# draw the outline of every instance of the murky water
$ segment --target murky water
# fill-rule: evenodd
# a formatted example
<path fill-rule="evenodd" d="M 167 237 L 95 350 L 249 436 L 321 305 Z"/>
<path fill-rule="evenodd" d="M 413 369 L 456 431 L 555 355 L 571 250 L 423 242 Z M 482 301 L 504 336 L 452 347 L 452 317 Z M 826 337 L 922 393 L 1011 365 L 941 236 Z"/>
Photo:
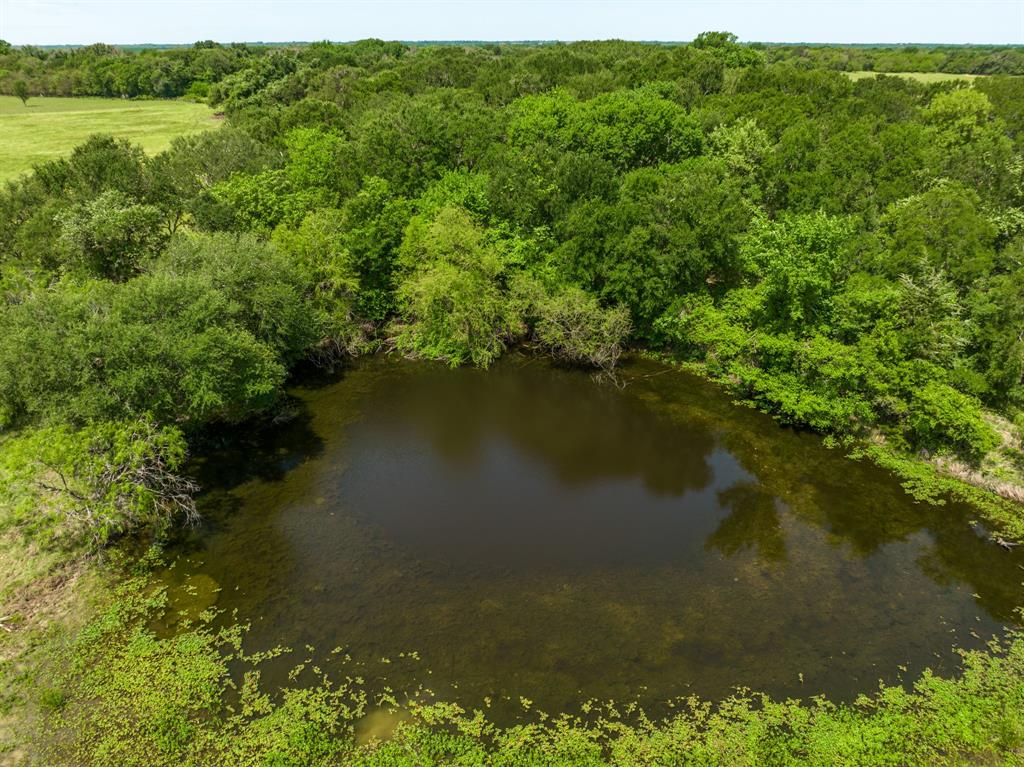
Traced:
<path fill-rule="evenodd" d="M 971 527 L 969 509 L 916 505 L 886 473 L 823 448 L 818 438 L 780 428 L 765 416 L 735 405 L 715 386 L 652 362 L 634 361 L 623 368 L 621 388 L 523 356 L 509 355 L 489 371 L 447 369 L 381 356 L 364 361 L 333 381 L 295 391 L 300 415 L 288 424 L 234 439 L 198 465 L 207 523 L 174 552 L 180 559 L 166 574 L 177 606 L 193 611 L 213 603 L 252 622 L 249 645 L 256 650 L 284 643 L 298 654 L 267 671 L 272 682 L 293 662 L 343 649 L 361 666 L 370 683 L 408 689 L 422 682 L 439 696 L 477 707 L 488 697 L 504 717 L 525 697 L 546 711 L 574 710 L 583 698 L 638 700 L 653 712 L 668 698 L 691 694 L 719 698 L 739 685 L 780 695 L 849 697 L 930 667 L 947 672 L 957 666 L 952 646 L 975 647 L 1018 619 L 1013 609 L 1024 602 L 1024 555 L 1003 551 Z"/>

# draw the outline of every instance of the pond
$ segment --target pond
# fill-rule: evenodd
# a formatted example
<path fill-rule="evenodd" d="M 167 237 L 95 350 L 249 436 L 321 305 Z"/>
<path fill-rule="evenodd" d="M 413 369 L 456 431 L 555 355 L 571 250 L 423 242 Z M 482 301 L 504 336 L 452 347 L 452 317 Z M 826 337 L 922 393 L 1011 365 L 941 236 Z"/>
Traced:
<path fill-rule="evenodd" d="M 176 608 L 189 615 L 210 604 L 251 622 L 249 649 L 288 645 L 296 653 L 267 667 L 264 678 L 276 685 L 296 661 L 348 654 L 372 688 L 395 687 L 479 707 L 489 701 L 494 718 L 512 718 L 525 697 L 547 712 L 576 711 L 583 699 L 638 701 L 655 715 L 678 696 L 723 697 L 739 686 L 780 696 L 851 698 L 887 682 L 914 679 L 926 667 L 948 673 L 958 666 L 954 647 L 977 647 L 1017 622 L 1015 608 L 1024 602 L 1024 556 L 991 543 L 965 507 L 917 505 L 885 471 L 826 448 L 812 435 L 780 427 L 701 379 L 646 359 L 627 362 L 618 385 L 512 353 L 487 371 L 445 368 L 378 354 L 334 377 L 294 389 L 295 415 L 288 423 L 230 437 L 196 462 L 205 523 L 170 551 L 174 564 L 163 574 Z"/>

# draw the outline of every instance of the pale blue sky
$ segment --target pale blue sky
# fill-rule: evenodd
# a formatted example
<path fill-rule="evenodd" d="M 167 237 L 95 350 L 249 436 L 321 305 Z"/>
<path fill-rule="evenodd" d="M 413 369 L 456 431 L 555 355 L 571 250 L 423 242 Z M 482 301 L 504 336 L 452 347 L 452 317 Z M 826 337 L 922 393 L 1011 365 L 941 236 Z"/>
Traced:
<path fill-rule="evenodd" d="M 517 40 L 530 39 L 584 39 L 687 40 L 708 29 L 733 31 L 743 40 L 803 42 L 853 42 L 1024 43 L 1024 0 L 980 0 L 973 2 L 906 0 L 867 1 L 809 0 L 638 0 L 631 2 L 604 0 L 298 0 L 294 2 L 267 0 L 0 0 L 0 37 L 16 44 L 186 42 L 210 38 L 222 41 L 352 40 L 368 37 L 408 40 L 445 39 Z"/>

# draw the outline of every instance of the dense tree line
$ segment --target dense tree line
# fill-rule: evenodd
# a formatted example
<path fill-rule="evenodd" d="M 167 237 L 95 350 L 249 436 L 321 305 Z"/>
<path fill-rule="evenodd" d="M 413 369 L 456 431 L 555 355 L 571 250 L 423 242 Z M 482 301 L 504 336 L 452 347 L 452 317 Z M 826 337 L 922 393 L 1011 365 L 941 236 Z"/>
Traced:
<path fill-rule="evenodd" d="M 211 423 L 239 421 L 272 410 L 292 367 L 303 358 L 327 365 L 380 345 L 453 364 L 487 365 L 512 343 L 525 343 L 566 362 L 610 369 L 627 343 L 701 363 L 741 396 L 784 419 L 843 439 L 870 438 L 907 453 L 943 454 L 974 466 L 998 448 L 1020 465 L 1015 430 L 1024 423 L 1024 80 L 997 76 L 975 84 L 918 84 L 893 77 L 851 82 L 817 52 L 742 46 L 729 34 L 708 32 L 688 46 L 614 42 L 535 46 L 409 46 L 378 41 L 281 49 L 201 44 L 192 48 L 127 54 L 108 48 L 52 52 L 0 48 L 1 83 L 29 56 L 44 82 L 56 73 L 108 72 L 112 83 L 88 92 L 125 92 L 119 71 L 168 65 L 173 88 L 157 92 L 151 74 L 133 95 L 204 94 L 229 115 L 224 129 L 184 138 L 154 158 L 123 142 L 100 135 L 6 188 L 0 199 L 0 428 L 90 430 L 114 422 L 131 434 L 191 434 Z M 154 437 L 132 455 L 142 462 L 176 440 Z"/>
<path fill-rule="evenodd" d="M 545 91 L 571 77 L 594 83 L 612 78 L 620 85 L 631 86 L 648 80 L 674 79 L 681 58 L 699 61 L 693 80 L 706 87 L 727 71 L 759 64 L 785 64 L 805 70 L 896 72 L 941 72 L 986 75 L 1024 75 L 1024 46 L 877 46 L 736 44 L 735 36 L 718 32 L 701 34 L 692 45 L 612 42 L 540 46 L 488 43 L 430 47 L 371 39 L 341 46 L 329 43 L 270 45 L 200 41 L 191 46 L 168 47 L 150 46 L 122 47 L 99 43 L 75 47 L 14 46 L 0 39 L 0 93 L 17 95 L 20 88 L 30 95 L 175 98 L 185 96 L 200 99 L 254 95 L 272 81 L 281 80 L 276 88 L 296 90 L 326 79 L 347 89 L 364 79 L 388 73 L 376 87 L 398 82 L 474 88 L 495 96 Z M 728 49 L 726 56 L 703 58 L 696 52 Z M 229 78 L 225 91 L 214 87 Z"/>

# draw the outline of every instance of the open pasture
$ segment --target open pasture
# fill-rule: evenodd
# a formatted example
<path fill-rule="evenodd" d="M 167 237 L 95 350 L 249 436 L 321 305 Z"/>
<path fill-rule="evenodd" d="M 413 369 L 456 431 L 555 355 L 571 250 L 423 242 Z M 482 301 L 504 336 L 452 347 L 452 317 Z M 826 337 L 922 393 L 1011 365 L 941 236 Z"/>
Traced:
<path fill-rule="evenodd" d="M 32 169 L 33 165 L 66 155 L 77 145 L 94 133 L 104 133 L 131 140 L 150 154 L 165 149 L 175 137 L 216 127 L 218 123 L 212 110 L 203 104 L 182 101 L 160 100 L 137 101 L 102 98 L 79 98 L 33 97 L 25 105 L 14 96 L 0 96 L 0 181 L 14 178 Z"/>
<path fill-rule="evenodd" d="M 864 71 L 856 71 L 845 73 L 853 80 L 870 79 L 881 75 L 905 78 L 925 84 L 958 80 L 970 82 L 985 75 L 939 72 L 886 72 Z"/>

